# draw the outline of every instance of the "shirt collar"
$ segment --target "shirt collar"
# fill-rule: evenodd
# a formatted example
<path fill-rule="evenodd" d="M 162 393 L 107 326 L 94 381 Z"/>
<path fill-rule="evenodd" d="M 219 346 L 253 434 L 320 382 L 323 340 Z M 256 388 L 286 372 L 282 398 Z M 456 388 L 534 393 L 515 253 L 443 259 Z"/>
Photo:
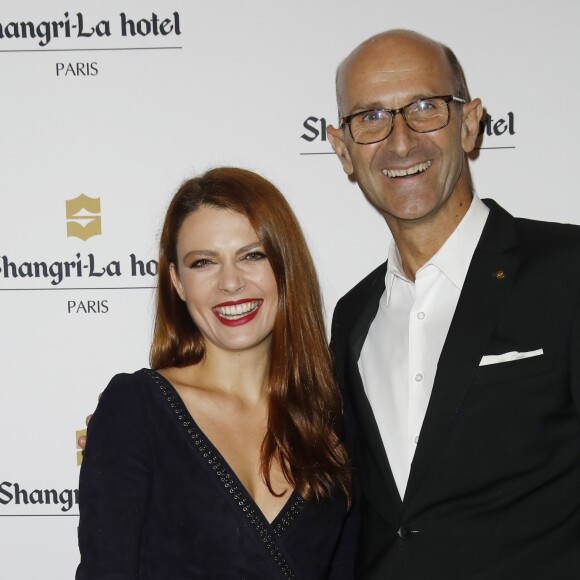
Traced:
<path fill-rule="evenodd" d="M 435 266 L 460 290 L 462 289 L 470 263 L 484 228 L 490 209 L 474 194 L 470 207 L 456 228 L 435 255 L 417 271 L 417 277 L 425 269 L 430 266 Z M 387 305 L 389 303 L 391 291 L 396 278 L 410 282 L 403 270 L 400 253 L 393 239 L 389 247 L 387 270 L 385 281 Z"/>

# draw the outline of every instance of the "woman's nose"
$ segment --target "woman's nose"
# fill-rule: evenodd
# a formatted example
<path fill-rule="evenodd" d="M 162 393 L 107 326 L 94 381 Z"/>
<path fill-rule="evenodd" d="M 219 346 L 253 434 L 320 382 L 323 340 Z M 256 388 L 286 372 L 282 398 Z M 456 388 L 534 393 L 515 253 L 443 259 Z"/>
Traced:
<path fill-rule="evenodd" d="M 221 269 L 219 283 L 219 289 L 225 292 L 232 293 L 239 291 L 245 287 L 245 281 L 242 270 L 234 263 L 230 264 L 224 264 Z"/>

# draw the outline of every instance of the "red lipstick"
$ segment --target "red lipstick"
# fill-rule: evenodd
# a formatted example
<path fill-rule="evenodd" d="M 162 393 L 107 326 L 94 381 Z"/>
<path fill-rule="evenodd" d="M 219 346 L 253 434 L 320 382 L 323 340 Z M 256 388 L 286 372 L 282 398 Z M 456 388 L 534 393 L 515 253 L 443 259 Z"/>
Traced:
<path fill-rule="evenodd" d="M 232 327 L 243 325 L 254 319 L 257 315 L 260 308 L 264 301 L 260 299 L 243 299 L 236 301 L 229 301 L 218 304 L 213 307 L 212 311 L 218 320 L 224 325 Z M 244 314 L 227 314 L 222 311 L 220 314 L 219 309 L 222 309 L 248 303 L 257 303 L 254 309 Z"/>

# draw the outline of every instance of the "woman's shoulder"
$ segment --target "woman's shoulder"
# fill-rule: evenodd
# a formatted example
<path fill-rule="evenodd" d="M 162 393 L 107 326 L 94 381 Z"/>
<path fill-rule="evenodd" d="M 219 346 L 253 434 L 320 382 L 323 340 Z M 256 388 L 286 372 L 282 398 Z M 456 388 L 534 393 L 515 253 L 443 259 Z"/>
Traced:
<path fill-rule="evenodd" d="M 159 375 L 150 369 L 141 369 L 131 373 L 121 373 L 114 375 L 102 393 L 95 411 L 88 426 L 89 443 L 92 435 L 99 434 L 97 438 L 106 436 L 126 438 L 138 434 L 147 434 L 160 418 L 159 407 L 163 405 L 163 398 L 159 396 L 160 389 L 155 379 L 160 380 Z"/>
<path fill-rule="evenodd" d="M 147 414 L 146 410 L 159 404 L 159 392 L 164 380 L 160 375 L 151 369 L 144 368 L 131 373 L 121 373 L 114 375 L 100 396 L 97 411 L 101 410 L 109 415 L 124 413 L 126 418 L 130 416 Z"/>
<path fill-rule="evenodd" d="M 137 396 L 141 396 L 151 390 L 152 385 L 151 376 L 155 372 L 148 369 L 144 368 L 131 373 L 122 372 L 114 375 L 101 395 L 101 399 L 106 398 L 122 399 L 127 398 L 133 398 Z"/>

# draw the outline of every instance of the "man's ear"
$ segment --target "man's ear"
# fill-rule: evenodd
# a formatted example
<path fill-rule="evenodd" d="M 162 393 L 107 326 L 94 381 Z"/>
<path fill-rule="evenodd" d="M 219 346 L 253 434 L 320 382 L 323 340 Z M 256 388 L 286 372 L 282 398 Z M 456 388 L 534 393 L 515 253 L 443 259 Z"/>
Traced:
<path fill-rule="evenodd" d="M 179 277 L 179 275 L 174 264 L 172 262 L 169 266 L 170 274 L 172 283 L 176 291 L 182 300 L 185 301 L 185 293 Z"/>
<path fill-rule="evenodd" d="M 343 130 L 329 125 L 327 128 L 327 136 L 342 165 L 345 172 L 349 176 L 353 174 L 353 166 L 349 152 L 344 141 Z"/>
<path fill-rule="evenodd" d="M 461 133 L 462 145 L 463 149 L 467 154 L 473 150 L 479 131 L 479 126 L 483 113 L 483 107 L 480 99 L 476 98 L 470 102 L 463 105 L 463 119 Z"/>

